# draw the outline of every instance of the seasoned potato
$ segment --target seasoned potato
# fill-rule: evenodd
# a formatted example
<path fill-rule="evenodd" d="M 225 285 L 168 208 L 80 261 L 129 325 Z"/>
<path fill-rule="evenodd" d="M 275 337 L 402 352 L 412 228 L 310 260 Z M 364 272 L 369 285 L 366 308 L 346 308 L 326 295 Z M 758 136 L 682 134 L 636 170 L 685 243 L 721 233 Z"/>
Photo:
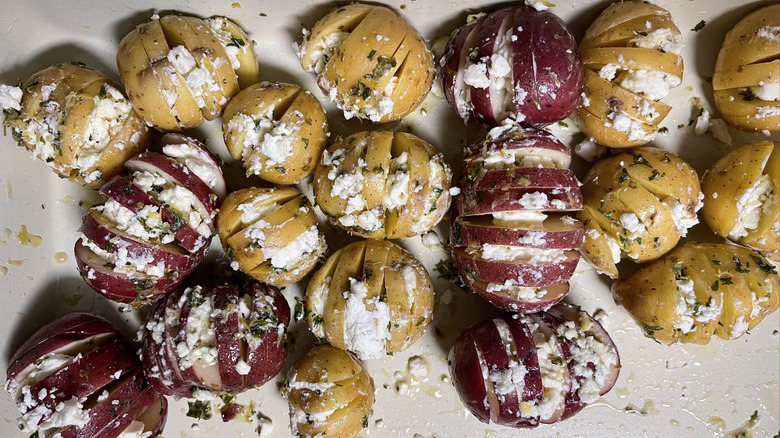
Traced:
<path fill-rule="evenodd" d="M 667 96 L 671 89 L 680 85 L 683 73 L 683 60 L 680 53 L 682 47 L 681 36 L 668 11 L 651 3 L 638 0 L 613 3 L 601 13 L 587 30 L 580 47 L 585 70 L 582 97 L 577 112 L 582 130 L 600 144 L 611 147 L 622 148 L 642 145 L 652 140 L 659 124 L 672 108 L 659 100 Z"/>
<path fill-rule="evenodd" d="M 308 352 L 290 369 L 287 380 L 288 398 L 290 409 L 291 430 L 294 436 L 307 438 L 330 436 L 348 438 L 357 436 L 366 425 L 374 402 L 374 383 L 364 364 L 350 353 L 325 344 L 315 347 Z"/>
<path fill-rule="evenodd" d="M 317 203 L 332 221 L 352 234 L 375 239 L 409 237 L 427 232 L 437 225 L 449 208 L 451 198 L 449 190 L 453 174 L 441 155 L 431 145 L 411 134 L 373 131 L 360 132 L 335 143 L 327 149 L 315 171 L 313 185 Z"/>
<path fill-rule="evenodd" d="M 689 242 L 676 248 L 664 257 L 644 267 L 627 279 L 615 282 L 612 289 L 615 296 L 642 327 L 646 335 L 666 344 L 681 342 L 706 344 L 714 334 L 726 340 L 738 338 L 778 308 L 778 274 L 774 267 L 758 254 L 751 250 L 727 244 Z"/>
<path fill-rule="evenodd" d="M 726 122 L 737 128 L 748 131 L 767 130 L 777 132 L 780 128 L 780 64 L 778 58 L 780 54 L 780 43 L 778 39 L 780 31 L 780 5 L 774 4 L 757 10 L 744 17 L 727 33 L 717 58 L 712 82 L 714 93 L 715 104 Z"/>
<path fill-rule="evenodd" d="M 53 66 L 36 73 L 18 87 L 0 86 L 0 100 L 4 115 L 3 127 L 8 127 L 17 143 L 31 151 L 35 157 L 47 162 L 59 176 L 90 188 L 98 188 L 105 182 L 121 172 L 127 159 L 145 150 L 149 142 L 148 129 L 138 116 L 119 88 L 103 74 L 78 63 L 68 63 Z"/>
<path fill-rule="evenodd" d="M 383 240 L 361 240 L 336 251 L 313 276 L 307 286 L 305 304 L 309 327 L 316 336 L 323 338 L 336 347 L 351 351 L 363 359 L 382 358 L 385 354 L 402 351 L 412 345 L 422 336 L 432 317 L 434 293 L 429 275 L 423 266 L 414 256 L 397 245 Z"/>
<path fill-rule="evenodd" d="M 240 89 L 257 81 L 258 68 L 252 42 L 240 27 L 222 17 L 205 19 L 178 15 L 168 15 L 142 24 L 122 39 L 117 52 L 117 65 L 122 82 L 125 86 L 133 106 L 146 123 L 158 129 L 179 131 L 196 127 L 206 120 L 211 120 L 221 115 L 225 105 Z"/>
<path fill-rule="evenodd" d="M 778 261 L 779 234 L 780 226 L 778 222 L 779 211 L 778 202 L 780 190 L 778 142 L 759 141 L 743 145 L 731 151 L 717 161 L 709 170 L 703 178 L 702 187 L 705 197 L 701 213 L 704 220 L 716 234 L 763 253 L 766 257 Z"/>
<path fill-rule="evenodd" d="M 278 184 L 295 184 L 313 172 L 317 160 L 326 146 L 329 133 L 326 115 L 317 99 L 309 92 L 296 85 L 262 82 L 248 87 L 233 98 L 227 106 L 223 115 L 223 137 L 231 156 L 236 159 L 242 159 L 248 175 L 257 175 L 267 181 Z"/>
<path fill-rule="evenodd" d="M 400 119 L 418 107 L 430 90 L 434 76 L 433 57 L 427 45 L 418 32 L 396 13 L 385 7 L 355 3 L 335 8 L 319 20 L 310 32 L 304 28 L 304 39 L 297 52 L 303 70 L 318 74 L 318 84 L 323 91 L 344 113 L 345 118 L 357 117 L 375 122 L 387 122 Z"/>
<path fill-rule="evenodd" d="M 293 187 L 281 188 L 249 188 L 232 192 L 223 202 L 217 217 L 217 230 L 224 249 L 232 260 L 231 267 L 242 272 L 259 281 L 273 285 L 284 285 L 297 282 L 313 269 L 326 250 L 326 244 L 324 236 L 317 227 L 317 219 L 306 197 Z"/>
<path fill-rule="evenodd" d="M 584 258 L 600 272 L 614 279 L 618 274 L 616 265 L 624 255 L 639 263 L 658 258 L 673 248 L 690 227 L 698 223 L 697 212 L 702 206 L 703 199 L 697 174 L 693 168 L 675 155 L 655 148 L 645 147 L 603 159 L 595 164 L 586 175 L 581 188 L 585 204 L 578 216 L 585 225 L 585 239 L 581 250 Z"/>

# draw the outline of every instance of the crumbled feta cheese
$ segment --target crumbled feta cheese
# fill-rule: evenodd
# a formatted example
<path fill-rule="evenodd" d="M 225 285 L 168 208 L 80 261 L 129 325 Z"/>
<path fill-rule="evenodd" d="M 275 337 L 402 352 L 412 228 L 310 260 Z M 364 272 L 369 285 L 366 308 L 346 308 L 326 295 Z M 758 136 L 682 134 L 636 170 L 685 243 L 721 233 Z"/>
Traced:
<path fill-rule="evenodd" d="M 0 84 L 0 110 L 14 110 L 21 111 L 21 101 L 23 94 L 23 92 L 20 87 L 10 86 L 4 84 Z"/>
<path fill-rule="evenodd" d="M 599 71 L 599 76 L 603 79 L 610 81 L 616 77 L 619 66 L 610 63 L 603 66 Z"/>
<path fill-rule="evenodd" d="M 641 123 L 633 120 L 629 115 L 621 110 L 614 109 L 607 117 L 611 122 L 606 122 L 605 125 L 614 127 L 618 131 L 628 135 L 628 141 L 643 140 L 651 141 L 655 133 L 647 133 Z"/>
<path fill-rule="evenodd" d="M 574 149 L 576 154 L 588 162 L 592 162 L 596 161 L 602 157 L 606 152 L 606 148 L 597 144 L 594 139 L 587 137 L 580 142 L 576 144 Z"/>
<path fill-rule="evenodd" d="M 545 0 L 525 0 L 525 5 L 531 7 L 532 7 L 538 11 L 543 11 L 548 10 L 550 6 L 554 6 L 553 4 Z"/>
<path fill-rule="evenodd" d="M 195 68 L 196 62 L 189 50 L 184 45 L 179 45 L 170 49 L 166 57 L 173 66 L 177 72 L 183 75 L 188 73 Z"/>
<path fill-rule="evenodd" d="M 221 178 L 221 169 L 216 165 L 211 157 L 204 151 L 197 147 L 187 143 L 181 144 L 171 144 L 163 146 L 162 150 L 163 154 L 175 159 L 186 167 L 211 188 L 214 189 Z"/>
<path fill-rule="evenodd" d="M 466 85 L 476 88 L 483 89 L 487 88 L 490 84 L 490 81 L 487 76 L 487 66 L 483 63 L 477 63 L 469 66 L 465 71 L 463 75 L 463 80 Z"/>
<path fill-rule="evenodd" d="M 699 136 L 705 134 L 708 130 L 710 126 L 710 114 L 708 110 L 702 108 L 700 114 L 697 118 L 694 125 L 694 135 Z"/>
<path fill-rule="evenodd" d="M 737 217 L 733 227 L 729 234 L 730 239 L 737 240 L 748 235 L 749 231 L 757 228 L 761 217 L 764 205 L 770 202 L 773 190 L 771 180 L 769 175 L 762 175 L 755 183 L 736 198 L 736 203 Z"/>
<path fill-rule="evenodd" d="M 241 359 L 240 359 L 236 362 L 235 366 L 235 369 L 238 374 L 244 376 L 249 374 L 251 370 L 251 366 L 248 363 Z"/>
<path fill-rule="evenodd" d="M 366 283 L 349 277 L 350 289 L 344 292 L 346 303 L 344 314 L 344 341 L 347 349 L 355 353 L 362 359 L 374 359 L 383 357 L 386 352 L 386 342 L 390 337 L 390 307 L 378 297 L 367 299 L 368 291 Z"/>
<path fill-rule="evenodd" d="M 667 96 L 670 89 L 681 85 L 681 79 L 675 75 L 669 74 L 661 71 L 647 70 L 641 69 L 639 70 L 630 70 L 620 83 L 620 86 L 635 93 L 643 95 L 649 99 L 655 100 L 659 100 Z"/>
<path fill-rule="evenodd" d="M 772 41 L 776 41 L 780 40 L 780 26 L 764 26 L 756 31 L 756 35 L 760 38 L 766 39 Z"/>
<path fill-rule="evenodd" d="M 688 228 L 689 228 L 699 223 L 696 213 L 701 207 L 701 203 L 700 201 L 694 209 L 693 215 L 689 212 L 686 206 L 681 203 L 679 199 L 665 199 L 662 202 L 669 210 L 676 228 L 681 237 L 686 237 Z M 700 199 L 703 199 L 703 193 L 700 193 Z"/>
<path fill-rule="evenodd" d="M 536 248 L 519 246 L 501 245 L 485 243 L 481 248 L 481 257 L 486 260 L 521 262 L 533 265 L 543 263 L 556 263 L 564 261 L 568 258 L 563 250 L 559 249 Z"/>
<path fill-rule="evenodd" d="M 654 49 L 659 49 L 664 52 L 668 52 L 680 55 L 682 48 L 682 38 L 679 33 L 675 34 L 668 28 L 661 28 L 645 34 L 646 35 L 639 34 L 633 39 L 630 42 L 639 47 Z"/>
<path fill-rule="evenodd" d="M 773 117 L 780 115 L 780 107 L 776 106 L 761 106 L 756 108 L 757 112 L 755 116 L 756 119 L 762 119 L 766 118 Z"/>
<path fill-rule="evenodd" d="M 758 98 L 765 101 L 776 101 L 780 99 L 780 84 L 775 82 L 776 83 L 765 83 L 761 81 L 758 86 L 754 86 L 750 87 L 751 92 Z"/>

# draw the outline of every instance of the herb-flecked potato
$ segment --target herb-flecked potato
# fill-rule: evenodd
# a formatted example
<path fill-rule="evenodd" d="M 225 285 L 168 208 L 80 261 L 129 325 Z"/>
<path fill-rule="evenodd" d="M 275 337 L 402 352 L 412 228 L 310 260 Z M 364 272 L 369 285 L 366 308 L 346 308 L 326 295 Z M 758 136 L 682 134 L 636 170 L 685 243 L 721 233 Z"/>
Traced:
<path fill-rule="evenodd" d="M 582 97 L 577 112 L 581 130 L 601 145 L 618 148 L 638 146 L 652 141 L 659 124 L 672 108 L 659 100 L 667 96 L 671 88 L 680 86 L 683 75 L 683 60 L 680 54 L 682 48 L 680 31 L 675 25 L 669 12 L 653 3 L 637 0 L 631 0 L 614 3 L 605 9 L 588 28 L 579 48 L 585 68 Z"/>
<path fill-rule="evenodd" d="M 410 253 L 390 241 L 369 239 L 352 243 L 332 254 L 311 279 L 306 290 L 305 305 L 309 327 L 316 336 L 326 340 L 333 346 L 353 352 L 363 359 L 382 358 L 385 354 L 402 351 L 416 342 L 423 334 L 432 318 L 434 292 L 429 275 L 421 263 Z"/>
<path fill-rule="evenodd" d="M 665 256 L 643 267 L 629 278 L 615 282 L 612 288 L 613 293 L 619 301 L 642 327 L 646 335 L 666 344 L 678 342 L 705 344 L 709 342 L 713 334 L 725 340 L 738 338 L 778 308 L 778 274 L 775 267 L 754 251 L 729 244 L 688 242 L 676 248 Z"/>
<path fill-rule="evenodd" d="M 326 115 L 318 100 L 309 92 L 296 85 L 267 82 L 261 82 L 244 89 L 230 101 L 224 111 L 222 123 L 223 138 L 233 159 L 241 159 L 248 175 L 254 174 L 267 181 L 277 184 L 295 184 L 313 172 L 317 162 L 327 144 L 329 132 Z"/>
<path fill-rule="evenodd" d="M 776 132 L 780 129 L 780 64 L 778 58 L 780 54 L 780 5 L 774 4 L 757 10 L 744 17 L 727 33 L 717 58 L 712 82 L 713 86 L 715 105 L 726 122 L 737 128 L 748 131 L 766 130 Z"/>
<path fill-rule="evenodd" d="M 240 27 L 225 18 L 219 17 L 204 19 L 179 15 L 167 15 L 161 18 L 155 16 L 151 21 L 139 25 L 120 42 L 116 59 L 120 76 L 132 105 L 147 124 L 161 130 L 179 131 L 196 127 L 204 121 L 219 117 L 228 101 L 243 88 L 257 81 L 258 67 L 253 48 L 254 44 Z"/>
<path fill-rule="evenodd" d="M 87 187 L 96 189 L 123 170 L 127 159 L 145 150 L 149 142 L 148 129 L 116 84 L 103 74 L 78 63 L 67 63 L 53 66 L 36 73 L 18 87 L 0 86 L 0 106 L 4 114 L 4 127 L 8 127 L 16 143 L 31 151 L 33 156 L 46 162 L 60 176 Z"/>
<path fill-rule="evenodd" d="M 297 51 L 303 70 L 318 74 L 318 84 L 331 102 L 344 112 L 345 119 L 356 117 L 374 122 L 386 122 L 398 120 L 418 107 L 429 91 L 435 75 L 433 57 L 425 41 L 402 17 L 386 7 L 356 3 L 335 8 L 317 22 L 310 32 L 304 28 L 304 38 Z"/>
<path fill-rule="evenodd" d="M 778 233 L 780 229 L 778 199 L 780 195 L 779 142 L 759 141 L 746 144 L 734 149 L 719 159 L 706 173 L 702 182 L 702 189 L 705 196 L 701 214 L 704 221 L 716 234 L 760 252 L 767 258 L 777 261 L 779 241 Z"/>
<path fill-rule="evenodd" d="M 616 265 L 624 255 L 637 262 L 643 262 L 655 259 L 672 249 L 682 237 L 687 234 L 687 229 L 698 223 L 697 212 L 702 206 L 703 195 L 700 190 L 699 179 L 694 169 L 674 154 L 655 148 L 645 147 L 603 159 L 595 164 L 586 175 L 581 188 L 585 204 L 578 217 L 585 225 L 585 239 L 581 250 L 583 257 L 600 272 L 614 279 L 618 274 Z"/>
<path fill-rule="evenodd" d="M 411 134 L 375 131 L 363 131 L 332 144 L 325 152 L 315 171 L 313 185 L 317 203 L 333 222 L 352 234 L 375 239 L 409 237 L 427 232 L 437 225 L 449 208 L 451 196 L 449 191 L 452 177 L 452 173 L 443 156 L 428 143 Z"/>
<path fill-rule="evenodd" d="M 224 249 L 232 260 L 231 267 L 241 271 L 261 282 L 273 285 L 284 285 L 293 283 L 301 279 L 315 267 L 319 258 L 323 256 L 327 248 L 324 236 L 318 229 L 316 216 L 308 200 L 295 187 L 282 187 L 278 188 L 248 188 L 232 192 L 223 202 L 217 217 L 217 230 Z"/>
<path fill-rule="evenodd" d="M 294 436 L 311 438 L 336 436 L 346 438 L 356 437 L 367 425 L 368 419 L 371 415 L 374 401 L 374 383 L 363 363 L 348 352 L 326 344 L 312 348 L 290 369 L 287 379 L 287 394 L 290 410 L 291 430 Z"/>

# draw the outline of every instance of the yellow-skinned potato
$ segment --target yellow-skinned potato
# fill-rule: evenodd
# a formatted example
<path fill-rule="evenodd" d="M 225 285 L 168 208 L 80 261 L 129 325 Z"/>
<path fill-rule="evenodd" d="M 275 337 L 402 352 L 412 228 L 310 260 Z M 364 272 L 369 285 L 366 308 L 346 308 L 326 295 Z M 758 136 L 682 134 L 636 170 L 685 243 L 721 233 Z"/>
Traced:
<path fill-rule="evenodd" d="M 313 269 L 326 250 L 325 236 L 318 230 L 316 217 L 307 199 L 296 189 L 291 186 L 281 188 L 249 188 L 232 192 L 222 203 L 217 219 L 217 230 L 224 249 L 232 260 L 231 267 L 244 273 L 261 282 L 278 286 L 297 282 Z"/>
<path fill-rule="evenodd" d="M 363 131 L 336 142 L 325 151 L 314 173 L 314 193 L 318 204 L 332 221 L 352 234 L 374 239 L 411 237 L 429 231 L 439 223 L 449 207 L 451 196 L 449 192 L 452 174 L 441 153 L 437 153 L 431 145 L 411 134 L 374 131 Z"/>
<path fill-rule="evenodd" d="M 775 268 L 755 251 L 727 244 L 688 242 L 676 248 L 665 256 L 643 267 L 629 278 L 616 281 L 612 288 L 613 294 L 642 327 L 646 335 L 666 344 L 678 342 L 705 344 L 709 342 L 713 334 L 726 340 L 738 338 L 778 308 L 778 274 Z"/>
<path fill-rule="evenodd" d="M 363 363 L 348 352 L 326 344 L 315 347 L 308 352 L 290 369 L 287 379 L 288 400 L 290 408 L 291 429 L 294 435 L 302 437 L 329 436 L 348 438 L 357 436 L 366 425 L 371 414 L 374 400 L 374 383 Z"/>
<path fill-rule="evenodd" d="M 778 249 L 780 245 L 778 217 L 780 213 L 778 205 L 778 198 L 780 194 L 780 181 L 778 164 L 780 159 L 778 142 L 760 141 L 749 143 L 734 149 L 719 159 L 708 171 L 702 181 L 702 187 L 705 197 L 701 213 L 705 223 L 718 235 L 758 251 L 771 260 L 778 261 Z"/>
<path fill-rule="evenodd" d="M 716 106 L 725 121 L 736 128 L 748 131 L 766 130 L 776 132 L 780 129 L 780 64 L 778 57 L 780 53 L 780 44 L 778 37 L 780 26 L 780 5 L 773 4 L 750 13 L 737 23 L 727 34 L 717 58 L 712 81 Z"/>
<path fill-rule="evenodd" d="M 383 240 L 362 240 L 353 243 L 332 254 L 325 263 L 312 277 L 307 287 L 305 302 L 309 326 L 315 335 L 326 340 L 335 347 L 353 352 L 363 359 L 382 358 L 385 354 L 402 351 L 412 345 L 422 336 L 432 317 L 433 301 L 433 289 L 429 275 L 422 265 L 414 256 L 397 245 Z"/>
<path fill-rule="evenodd" d="M 31 151 L 33 155 L 49 164 L 58 175 L 89 188 L 98 188 L 106 181 L 123 170 L 127 159 L 145 150 L 149 140 L 148 129 L 117 86 L 101 73 L 82 64 L 68 63 L 53 66 L 36 73 L 18 87 L 0 86 L 0 92 L 3 96 L 4 126 L 8 127 L 17 143 Z"/>
<path fill-rule="evenodd" d="M 233 98 L 227 106 L 223 115 L 223 138 L 232 157 L 242 160 L 248 175 L 254 174 L 267 181 L 277 184 L 295 184 L 313 172 L 317 161 L 326 147 L 329 133 L 326 115 L 318 100 L 309 92 L 296 85 L 267 82 L 261 82 L 248 87 Z"/>
<path fill-rule="evenodd" d="M 659 125 L 671 108 L 659 100 L 667 96 L 671 89 L 680 85 L 683 73 L 683 60 L 679 54 L 682 48 L 680 31 L 675 25 L 668 11 L 651 3 L 638 0 L 631 0 L 614 3 L 605 9 L 589 27 L 580 45 L 581 56 L 585 67 L 582 96 L 577 111 L 581 129 L 598 143 L 609 147 L 622 148 L 640 146 L 652 140 Z"/>
<path fill-rule="evenodd" d="M 578 217 L 585 225 L 585 238 L 581 250 L 583 257 L 600 272 L 614 279 L 619 275 L 616 265 L 624 255 L 637 262 L 644 262 L 658 258 L 673 248 L 690 227 L 698 223 L 697 212 L 702 206 L 702 195 L 697 174 L 693 168 L 675 155 L 655 148 L 644 147 L 603 159 L 595 164 L 586 175 L 581 188 L 583 196 L 583 208 Z"/>
<path fill-rule="evenodd" d="M 127 90 L 129 98 L 136 110 L 146 123 L 160 130 L 179 131 L 196 127 L 205 121 L 219 117 L 228 101 L 242 88 L 257 82 L 258 67 L 253 48 L 254 44 L 239 26 L 222 17 L 204 19 L 178 15 L 168 15 L 142 24 L 123 38 L 118 47 L 117 64 L 121 79 Z"/>
<path fill-rule="evenodd" d="M 424 40 L 402 17 L 386 7 L 361 4 L 351 4 L 332 10 L 317 22 L 311 31 L 304 30 L 304 39 L 298 49 L 298 54 L 303 70 L 318 74 L 318 83 L 323 92 L 343 111 L 346 118 L 356 117 L 374 122 L 387 122 L 399 119 L 416 109 L 430 90 L 434 76 L 433 56 Z"/>

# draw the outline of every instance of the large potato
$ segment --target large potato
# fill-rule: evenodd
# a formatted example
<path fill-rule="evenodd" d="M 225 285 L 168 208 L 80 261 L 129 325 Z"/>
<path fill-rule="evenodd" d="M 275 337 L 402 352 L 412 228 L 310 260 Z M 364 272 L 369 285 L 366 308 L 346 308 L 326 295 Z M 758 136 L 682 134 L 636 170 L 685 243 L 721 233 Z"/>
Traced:
<path fill-rule="evenodd" d="M 334 8 L 317 22 L 310 32 L 304 29 L 304 38 L 297 52 L 303 70 L 318 74 L 318 84 L 327 97 L 343 111 L 346 119 L 356 117 L 374 122 L 387 122 L 397 120 L 416 109 L 430 90 L 434 76 L 433 57 L 426 43 L 415 29 L 396 13 L 385 7 L 355 3 Z"/>
<path fill-rule="evenodd" d="M 529 7 L 509 7 L 483 16 L 455 30 L 450 37 L 442 62 L 442 84 L 447 100 L 464 120 L 474 119 L 484 125 L 496 125 L 508 118 L 527 125 L 544 125 L 564 119 L 573 112 L 579 99 L 583 70 L 576 42 L 561 19 L 549 11 L 538 11 Z"/>
<path fill-rule="evenodd" d="M 776 132 L 780 129 L 780 64 L 778 60 L 780 53 L 779 35 L 780 31 L 780 5 L 773 4 L 754 11 L 743 18 L 727 33 L 717 58 L 712 82 L 716 107 L 721 113 L 725 121 L 736 128 L 748 131 L 766 130 Z"/>
<path fill-rule="evenodd" d="M 778 308 L 778 275 L 775 267 L 754 251 L 729 244 L 688 242 L 676 248 L 664 257 L 645 266 L 629 278 L 615 282 L 612 289 L 615 296 L 641 326 L 647 336 L 664 343 L 686 342 L 706 344 L 714 334 L 726 340 L 738 338 Z"/>
<path fill-rule="evenodd" d="M 451 196 L 449 192 L 452 174 L 442 155 L 426 142 L 411 134 L 374 131 L 357 133 L 333 144 L 326 150 L 314 173 L 314 192 L 317 203 L 332 221 L 352 234 L 375 239 L 409 237 L 427 232 L 437 225 L 449 208 Z"/>
<path fill-rule="evenodd" d="M 374 401 L 374 382 L 363 363 L 348 352 L 324 344 L 311 349 L 290 369 L 287 379 L 287 397 L 290 408 L 291 429 L 294 436 L 310 438 L 329 436 L 347 438 L 356 437 L 367 425 L 368 419 L 371 415 Z"/>
<path fill-rule="evenodd" d="M 690 227 L 698 223 L 697 212 L 702 206 L 703 199 L 697 174 L 693 168 L 675 155 L 655 148 L 645 147 L 606 158 L 596 163 L 585 176 L 582 187 L 584 206 L 578 217 L 585 225 L 585 238 L 582 248 L 582 254 L 599 272 L 615 279 L 618 274 L 616 265 L 624 255 L 637 262 L 644 262 L 658 258 L 673 248 Z"/>
<path fill-rule="evenodd" d="M 225 105 L 241 89 L 257 81 L 258 67 L 253 48 L 254 44 L 240 27 L 222 17 L 203 19 L 188 16 L 168 15 L 140 25 L 121 40 L 116 58 L 119 72 L 133 106 L 146 123 L 158 129 L 179 131 L 196 127 L 206 120 L 211 120 L 221 115 Z"/>
<path fill-rule="evenodd" d="M 585 68 L 582 97 L 577 112 L 582 130 L 600 144 L 617 148 L 639 146 L 652 140 L 659 125 L 671 108 L 659 100 L 667 96 L 671 89 L 680 85 L 683 73 L 681 34 L 668 11 L 649 2 L 632 0 L 614 3 L 605 9 L 588 28 L 580 46 L 582 58 Z"/>
<path fill-rule="evenodd" d="M 10 128 L 10 132 L 19 145 L 27 148 L 33 155 L 49 164 L 58 175 L 90 188 L 97 188 L 124 169 L 124 163 L 128 158 L 145 150 L 149 140 L 148 129 L 117 86 L 101 73 L 78 63 L 68 63 L 53 66 L 36 73 L 18 87 L 0 86 L 0 100 L 4 115 L 3 125 Z"/>
<path fill-rule="evenodd" d="M 307 198 L 292 186 L 281 188 L 249 188 L 232 192 L 223 203 L 217 218 L 217 230 L 224 249 L 232 261 L 231 266 L 262 282 L 274 285 L 284 285 L 296 282 L 313 270 L 319 260 L 324 254 L 327 248 L 324 236 L 318 229 L 316 216 Z"/>
<path fill-rule="evenodd" d="M 390 242 L 382 240 L 363 240 L 353 243 L 332 254 L 325 263 L 313 276 L 307 286 L 305 304 L 309 326 L 315 335 L 326 340 L 333 346 L 353 352 L 363 359 L 382 358 L 385 354 L 402 351 L 412 345 L 422 336 L 432 317 L 434 292 L 429 275 L 421 263 L 410 253 Z"/>
<path fill-rule="evenodd" d="M 780 189 L 778 142 L 759 141 L 746 144 L 734 149 L 719 159 L 708 171 L 703 178 L 702 187 L 705 197 L 701 213 L 704 220 L 716 234 L 763 253 L 768 258 L 777 261 L 780 241 L 778 219 L 779 213 L 778 200 Z"/>
<path fill-rule="evenodd" d="M 326 146 L 329 134 L 326 115 L 319 102 L 311 93 L 296 85 L 262 82 L 248 87 L 233 98 L 225 108 L 222 124 L 224 140 L 233 159 L 241 159 L 248 175 L 255 174 L 267 181 L 278 184 L 296 184 L 314 171 L 317 160 Z"/>

